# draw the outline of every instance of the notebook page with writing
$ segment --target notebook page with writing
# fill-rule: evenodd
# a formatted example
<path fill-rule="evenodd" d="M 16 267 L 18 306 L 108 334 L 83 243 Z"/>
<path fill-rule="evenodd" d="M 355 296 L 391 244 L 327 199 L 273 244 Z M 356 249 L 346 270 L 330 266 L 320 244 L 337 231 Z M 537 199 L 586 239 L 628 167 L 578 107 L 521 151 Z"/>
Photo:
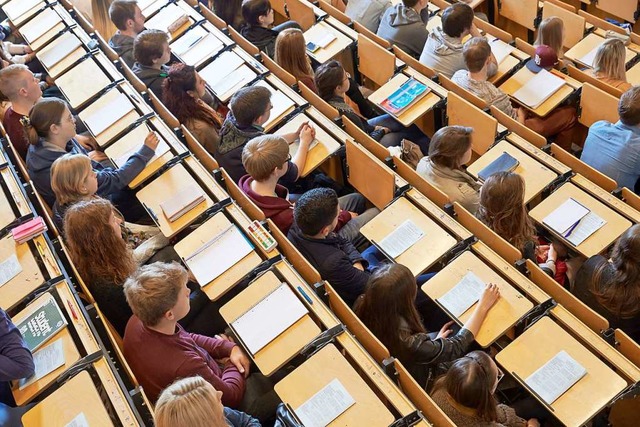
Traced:
<path fill-rule="evenodd" d="M 502 63 L 515 49 L 515 47 L 510 45 L 499 39 L 489 36 L 487 37 L 493 54 L 496 58 L 498 64 Z"/>
<path fill-rule="evenodd" d="M 606 220 L 605 220 L 593 212 L 590 212 L 582 218 L 577 225 L 571 232 L 567 238 L 567 240 L 576 246 L 580 245 L 581 243 L 606 224 Z"/>
<path fill-rule="evenodd" d="M 398 257 L 412 246 L 426 234 L 411 220 L 406 220 L 391 233 L 379 242 L 380 247 L 390 256 L 394 258 Z"/>
<path fill-rule="evenodd" d="M 572 198 L 570 198 L 562 204 L 543 219 L 543 223 L 555 231 L 563 235 L 577 222 L 579 221 L 589 213 L 589 209 L 584 206 Z"/>
<path fill-rule="evenodd" d="M 571 357 L 567 352 L 563 350 L 528 377 L 525 382 L 540 398 L 550 405 L 583 377 L 587 374 L 587 370 Z"/>
<path fill-rule="evenodd" d="M 81 41 L 71 32 L 66 32 L 44 48 L 37 54 L 38 58 L 46 68 L 50 69 L 63 59 L 82 45 Z"/>
<path fill-rule="evenodd" d="M 205 37 L 208 33 L 200 24 L 184 34 L 179 38 L 170 44 L 172 53 L 180 57 L 184 54 Z"/>
<path fill-rule="evenodd" d="M 356 402 L 344 387 L 340 381 L 336 378 L 316 393 L 299 407 L 295 409 L 295 413 L 302 422 L 305 427 L 326 427 Z"/>
<path fill-rule="evenodd" d="M 130 157 L 138 151 L 142 147 L 143 143 L 132 147 L 122 154 L 113 160 L 117 167 L 120 168 L 124 166 Z M 159 137 L 159 143 L 153 155 L 147 163 L 147 165 L 151 163 L 171 150 L 168 144 L 163 138 Z"/>
<path fill-rule="evenodd" d="M 561 88 L 566 83 L 563 79 L 544 69 L 542 69 L 524 85 L 513 94 L 514 97 L 527 106 L 534 109 L 541 105 L 545 101 Z"/>
<path fill-rule="evenodd" d="M 10 256 L 1 262 L 0 263 L 0 286 L 4 285 L 16 276 L 22 271 L 22 267 L 15 253 Z"/>
<path fill-rule="evenodd" d="M 250 353 L 254 355 L 309 312 L 285 282 L 240 317 L 231 323 L 234 330 L 244 343 Z"/>
<path fill-rule="evenodd" d="M 454 287 L 441 297 L 437 299 L 453 316 L 458 317 L 465 313 L 470 307 L 478 301 L 485 287 L 485 283 L 477 276 L 472 272 L 468 272 Z"/>
<path fill-rule="evenodd" d="M 251 253 L 253 247 L 242 233 L 237 226 L 231 224 L 229 227 L 208 241 L 192 254 L 185 258 L 185 262 L 201 286 L 206 285 L 221 275 L 238 262 Z"/>
<path fill-rule="evenodd" d="M 160 207 L 169 221 L 174 221 L 176 220 L 205 199 L 202 189 L 198 186 L 194 184 L 185 188 L 179 193 L 172 196 L 160 204 Z"/>
<path fill-rule="evenodd" d="M 33 360 L 35 367 L 35 373 L 31 377 L 19 380 L 19 390 L 22 390 L 31 384 L 35 382 L 64 364 L 65 362 L 63 343 L 63 339 L 61 338 L 51 344 L 33 353 Z"/>
<path fill-rule="evenodd" d="M 123 93 L 119 93 L 115 98 L 105 105 L 100 108 L 92 114 L 84 119 L 85 123 L 95 136 L 97 136 L 135 108 L 127 96 Z"/>
<path fill-rule="evenodd" d="M 216 55 L 220 50 L 224 48 L 224 44 L 216 37 L 213 34 L 209 33 L 202 38 L 202 39 L 198 41 L 185 53 L 181 57 L 186 64 L 195 66 L 203 61 L 207 58 Z"/>

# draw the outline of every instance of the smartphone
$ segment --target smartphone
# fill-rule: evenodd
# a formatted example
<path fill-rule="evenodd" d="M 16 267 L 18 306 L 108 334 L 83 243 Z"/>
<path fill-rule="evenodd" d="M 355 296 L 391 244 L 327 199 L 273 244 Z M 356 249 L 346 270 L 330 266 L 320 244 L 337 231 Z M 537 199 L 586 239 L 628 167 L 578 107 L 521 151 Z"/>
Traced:
<path fill-rule="evenodd" d="M 312 42 L 308 42 L 306 45 L 306 49 L 313 53 L 319 49 L 319 46 L 318 46 Z"/>

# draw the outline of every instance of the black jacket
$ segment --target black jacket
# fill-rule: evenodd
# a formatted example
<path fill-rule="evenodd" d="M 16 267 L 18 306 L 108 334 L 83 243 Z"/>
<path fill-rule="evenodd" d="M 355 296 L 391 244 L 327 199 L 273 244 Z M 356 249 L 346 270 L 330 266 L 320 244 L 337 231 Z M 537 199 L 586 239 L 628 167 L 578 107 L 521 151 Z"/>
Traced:
<path fill-rule="evenodd" d="M 241 35 L 262 51 L 264 51 L 269 57 L 273 58 L 275 53 L 275 41 L 279 33 L 276 31 L 271 29 L 258 26 L 245 25 L 241 31 Z"/>

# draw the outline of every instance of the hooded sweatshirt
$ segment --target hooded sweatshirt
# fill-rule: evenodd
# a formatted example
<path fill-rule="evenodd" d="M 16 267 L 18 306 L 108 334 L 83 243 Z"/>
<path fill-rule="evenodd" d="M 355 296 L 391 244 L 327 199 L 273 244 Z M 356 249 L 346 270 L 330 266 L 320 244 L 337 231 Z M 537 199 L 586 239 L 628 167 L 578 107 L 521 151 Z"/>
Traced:
<path fill-rule="evenodd" d="M 111 48 L 119 55 L 120 59 L 124 61 L 129 68 L 133 67 L 135 62 L 133 54 L 133 50 L 134 38 L 126 35 L 122 35 L 118 30 L 111 38 L 108 43 Z"/>
<path fill-rule="evenodd" d="M 391 0 L 350 0 L 346 6 L 345 13 L 348 17 L 364 26 L 371 31 L 375 33 L 379 27 L 381 17 L 386 9 L 392 6 Z"/>
<path fill-rule="evenodd" d="M 430 33 L 419 60 L 422 63 L 449 78 L 451 78 L 456 71 L 466 69 L 463 54 L 463 44 L 460 38 L 452 37 L 448 36 L 439 26 Z"/>
<path fill-rule="evenodd" d="M 405 6 L 401 2 L 386 10 L 381 20 L 377 33 L 377 35 L 396 45 L 406 52 L 417 58 L 420 56 L 429 35 L 426 25 L 428 21 L 429 13 L 428 8 L 424 8 L 419 15 L 414 9 Z"/>
<path fill-rule="evenodd" d="M 269 57 L 273 58 L 275 53 L 275 41 L 278 35 L 278 32 L 272 29 L 254 25 L 245 25 L 241 31 L 241 35 L 262 51 L 266 53 Z"/>
<path fill-rule="evenodd" d="M 169 69 L 166 65 L 162 65 L 160 70 L 158 69 L 135 62 L 132 70 L 137 77 L 146 85 L 149 90 L 150 88 L 158 98 L 161 98 L 163 93 L 162 86 L 163 81 L 167 78 Z"/>

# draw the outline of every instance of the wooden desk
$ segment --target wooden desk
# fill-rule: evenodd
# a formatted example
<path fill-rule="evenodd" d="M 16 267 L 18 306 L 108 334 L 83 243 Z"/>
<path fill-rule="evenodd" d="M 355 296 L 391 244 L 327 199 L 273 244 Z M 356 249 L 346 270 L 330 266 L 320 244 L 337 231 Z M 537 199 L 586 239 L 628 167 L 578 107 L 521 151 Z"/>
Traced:
<path fill-rule="evenodd" d="M 22 26 L 19 30 L 25 40 L 34 51 L 40 48 L 50 40 L 63 29 L 65 28 L 65 24 L 63 20 L 57 12 L 61 6 L 57 5 L 53 7 L 45 9 L 28 22 Z"/>
<path fill-rule="evenodd" d="M 397 116 L 395 116 L 397 120 L 405 126 L 409 126 L 423 115 L 432 109 L 442 99 L 431 90 L 426 95 L 405 109 Z M 396 75 L 388 82 L 368 97 L 370 101 L 377 105 L 379 105 L 389 96 L 393 93 L 410 78 L 402 73 Z M 426 84 L 429 79 L 419 74 L 412 76 L 420 82 Z"/>
<path fill-rule="evenodd" d="M 637 85 L 640 84 L 640 63 L 637 63 L 626 72 L 626 75 L 627 81 L 633 85 Z"/>
<path fill-rule="evenodd" d="M 88 372 L 83 370 L 24 414 L 22 420 L 25 427 L 37 426 L 66 427 L 75 418 L 82 413 L 90 426 L 112 426 L 113 424 L 103 404 L 100 396 Z"/>
<path fill-rule="evenodd" d="M 263 259 L 253 250 L 249 254 L 212 281 L 208 283 L 199 283 L 204 291 L 211 300 L 217 300 L 234 286 L 249 272 L 259 265 Z M 219 212 L 199 226 L 196 230 L 174 245 L 175 251 L 180 255 L 183 260 L 192 254 L 204 245 L 212 238 L 225 230 L 232 224 L 223 212 Z M 239 227 L 242 232 L 248 233 L 243 227 Z"/>
<path fill-rule="evenodd" d="M 166 171 L 159 177 L 142 189 L 137 192 L 136 196 L 145 207 L 151 216 L 155 220 L 163 234 L 167 237 L 170 238 L 188 226 L 207 209 L 214 204 L 212 200 L 207 193 L 203 190 L 205 200 L 175 221 L 170 222 L 164 214 L 160 206 L 161 203 L 177 195 L 183 189 L 193 185 L 200 187 L 193 177 L 190 175 L 182 164 L 177 164 Z"/>
<path fill-rule="evenodd" d="M 592 66 L 581 61 L 582 58 L 593 50 L 601 45 L 606 39 L 598 34 L 590 33 L 575 45 L 575 46 L 565 53 L 565 57 L 586 67 L 592 68 L 590 67 Z M 637 53 L 625 46 L 625 63 L 627 63 L 636 57 Z"/>
<path fill-rule="evenodd" d="M 524 385 L 524 380 L 562 350 L 566 351 L 569 355 L 587 370 L 587 374 L 554 402 L 551 406 L 554 416 L 567 426 L 579 426 L 584 424 L 604 407 L 621 391 L 627 386 L 626 382 L 550 318 L 545 316 L 533 325 L 504 349 L 496 355 L 496 361 L 509 372 L 517 375 L 517 379 Z"/>
<path fill-rule="evenodd" d="M 303 177 L 309 174 L 340 148 L 341 144 L 313 121 L 306 114 L 302 113 L 291 119 L 282 127 L 275 132 L 279 135 L 296 132 L 300 125 L 306 121 L 316 130 L 316 139 L 317 143 L 313 148 L 309 150 L 304 167 L 300 172 Z M 299 141 L 297 138 L 289 147 L 290 154 L 294 156 L 299 147 Z"/>
<path fill-rule="evenodd" d="M 321 37 L 325 33 L 331 33 L 337 38 L 334 40 L 324 48 L 319 49 L 313 53 L 307 51 L 308 55 L 316 61 L 321 64 L 326 62 L 342 53 L 342 51 L 349 47 L 354 41 L 350 38 L 330 25 L 324 22 L 318 22 L 310 28 L 304 33 L 305 42 L 307 43 Z"/>
<path fill-rule="evenodd" d="M 527 109 L 540 117 L 544 117 L 548 114 L 567 98 L 577 89 L 583 85 L 570 77 L 555 72 L 553 73 L 564 79 L 568 83 L 564 85 L 538 107 L 536 109 L 532 109 L 522 104 Z M 512 97 L 513 101 L 520 102 L 515 98 L 513 98 L 513 94 L 536 75 L 524 66 L 500 86 L 500 89 Z"/>
<path fill-rule="evenodd" d="M 420 288 L 434 301 L 443 296 L 457 284 L 468 272 L 472 272 L 485 283 L 492 283 L 498 286 L 500 291 L 500 297 L 494 306 L 489 311 L 475 340 L 484 348 L 488 347 L 514 325 L 533 307 L 533 303 L 527 299 L 511 285 L 470 251 L 466 251 L 451 262 L 424 285 Z M 468 321 L 475 309 L 476 303 L 458 318 L 454 320 L 461 325 Z"/>
<path fill-rule="evenodd" d="M 300 350 L 315 338 L 321 331 L 308 313 L 252 356 L 261 372 L 268 376 L 283 366 L 300 352 Z M 267 295 L 279 287 L 282 283 L 271 270 L 252 282 L 248 287 L 220 309 L 220 313 L 229 325 L 258 303 Z M 297 294 L 299 292 L 292 287 L 293 292 Z M 264 319 L 266 323 L 270 319 Z"/>
<path fill-rule="evenodd" d="M 293 372 L 275 385 L 275 390 L 284 402 L 290 405 L 295 412 L 301 405 L 332 381 L 337 378 L 356 402 L 335 419 L 329 426 L 351 426 L 361 425 L 386 427 L 394 421 L 394 417 L 371 389 L 333 344 L 328 344 L 306 361 Z"/>
<path fill-rule="evenodd" d="M 18 178 L 10 167 L 0 168 L 0 176 L 6 185 L 9 192 L 7 195 L 4 191 L 0 191 L 0 229 L 4 228 L 17 218 L 25 216 L 31 212 L 27 199 L 22 189 L 22 185 L 18 182 Z M 17 207 L 17 213 L 12 207 L 10 201 Z M 3 155 L 2 163 L 7 162 Z"/>
<path fill-rule="evenodd" d="M 112 81 L 98 65 L 93 58 L 88 58 L 81 62 L 75 67 L 66 72 L 56 79 L 55 83 L 67 99 L 72 108 L 77 109 L 92 97 L 98 93 Z M 91 76 L 91 82 L 87 81 L 87 76 Z"/>
<path fill-rule="evenodd" d="M 125 393 L 117 382 L 116 380 L 115 373 L 112 371 L 105 358 L 102 358 L 92 364 L 98 374 L 111 403 L 116 411 L 119 419 L 123 426 L 128 427 L 136 427 L 139 425 L 134 414 L 131 406 L 127 400 Z M 124 372 L 120 372 L 119 375 L 127 375 Z"/>
<path fill-rule="evenodd" d="M 455 245 L 457 241 L 434 221 L 422 212 L 405 198 L 401 197 L 395 201 L 368 223 L 362 227 L 361 232 L 365 237 L 378 245 L 386 237 L 405 221 L 409 219 L 424 232 L 424 236 L 393 261 L 408 267 L 416 277 L 426 270 Z"/>
<path fill-rule="evenodd" d="M 561 240 L 568 246 L 573 248 L 587 258 L 600 253 L 610 245 L 628 228 L 632 225 L 631 222 L 590 195 L 580 189 L 571 183 L 565 183 L 533 209 L 530 212 L 530 217 L 540 224 Z M 598 230 L 576 247 L 559 234 L 552 230 L 543 223 L 543 219 L 552 212 L 569 198 L 573 198 L 581 204 L 591 210 L 607 222 Z"/>
<path fill-rule="evenodd" d="M 506 138 L 509 142 L 538 160 L 559 175 L 567 173 L 571 171 L 571 168 L 567 166 L 552 156 L 543 151 L 520 136 L 514 133 L 510 133 Z"/>
<path fill-rule="evenodd" d="M 498 9 L 498 13 L 502 16 L 523 26 L 532 31 L 536 30 L 535 22 L 538 14 L 538 0 L 502 0 L 499 8 Z"/>
<path fill-rule="evenodd" d="M 22 299 L 30 294 L 44 282 L 44 277 L 39 267 L 35 257 L 30 248 L 28 243 L 21 244 L 17 244 L 10 234 L 0 240 L 0 260 L 4 261 L 12 255 L 16 255 L 22 269 L 16 276 L 0 287 L 0 306 L 5 310 L 9 310 Z M 38 236 L 39 241 L 43 241 L 42 236 Z"/>
<path fill-rule="evenodd" d="M 469 166 L 466 171 L 477 178 L 480 171 L 489 165 L 501 155 L 505 152 L 519 161 L 518 166 L 512 171 L 523 177 L 525 183 L 525 193 L 524 198 L 525 204 L 533 199 L 543 191 L 558 175 L 543 164 L 503 139 L 494 146 Z"/>
<path fill-rule="evenodd" d="M 318 110 L 314 107 L 310 106 L 304 112 L 332 136 L 338 141 L 342 144 L 346 139 L 351 138 L 348 133 L 347 133 L 333 121 Z"/>
<path fill-rule="evenodd" d="M 101 349 L 95 336 L 89 327 L 88 320 L 84 317 L 76 299 L 72 293 L 72 285 L 66 281 L 61 281 L 56 284 L 55 288 L 63 302 L 64 307 L 60 307 L 71 321 L 68 327 L 73 327 L 76 333 L 80 339 L 84 347 L 87 354 L 91 354 Z"/>
<path fill-rule="evenodd" d="M 596 4 L 596 8 L 606 12 L 630 22 L 635 22 L 636 20 L 635 14 L 638 9 L 638 5 L 637 0 L 599 0 Z"/>

